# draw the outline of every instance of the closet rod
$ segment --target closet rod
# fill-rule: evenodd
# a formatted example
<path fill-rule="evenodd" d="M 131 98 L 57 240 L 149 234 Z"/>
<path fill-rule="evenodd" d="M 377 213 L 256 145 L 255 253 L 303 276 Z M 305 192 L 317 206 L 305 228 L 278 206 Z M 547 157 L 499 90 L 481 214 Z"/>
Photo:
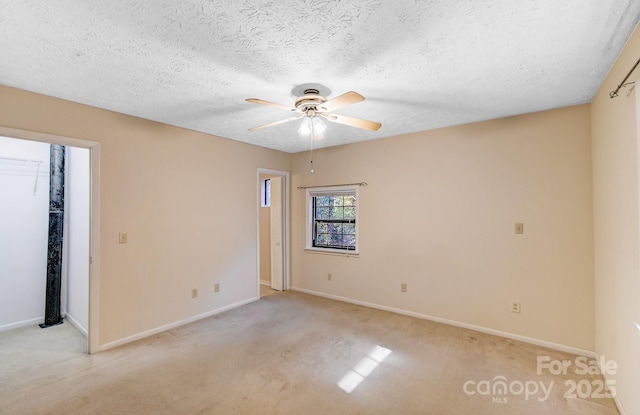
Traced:
<path fill-rule="evenodd" d="M 39 160 L 27 159 L 0 156 L 0 160 L 15 162 L 32 163 L 36 163 L 37 165 L 37 169 L 35 177 L 35 181 L 33 191 L 33 196 L 35 196 L 37 192 L 38 179 L 40 170 L 40 166 L 45 162 L 43 160 Z"/>
<path fill-rule="evenodd" d="M 38 160 L 26 159 L 18 158 L 6 157 L 0 156 L 0 160 L 12 161 L 17 162 L 26 162 L 41 163 L 45 162 L 42 160 Z"/>

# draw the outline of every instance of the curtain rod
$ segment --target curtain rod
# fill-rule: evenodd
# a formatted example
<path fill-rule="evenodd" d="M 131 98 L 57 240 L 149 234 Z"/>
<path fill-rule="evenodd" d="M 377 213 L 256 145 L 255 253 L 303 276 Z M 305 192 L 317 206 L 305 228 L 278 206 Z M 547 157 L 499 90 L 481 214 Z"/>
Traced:
<path fill-rule="evenodd" d="M 359 182 L 355 183 L 335 184 L 327 185 L 307 186 L 299 186 L 296 188 L 301 189 L 318 188 L 323 187 L 327 187 L 348 186 L 352 185 L 363 186 L 367 186 L 369 185 L 365 182 Z"/>
<path fill-rule="evenodd" d="M 617 87 L 615 90 L 610 92 L 610 98 L 612 99 L 618 96 L 618 93 L 621 88 L 631 84 L 634 84 L 636 82 L 632 82 L 626 83 L 626 82 L 633 72 L 638 66 L 640 63 L 640 57 L 638 60 L 626 76 L 622 81 Z"/>

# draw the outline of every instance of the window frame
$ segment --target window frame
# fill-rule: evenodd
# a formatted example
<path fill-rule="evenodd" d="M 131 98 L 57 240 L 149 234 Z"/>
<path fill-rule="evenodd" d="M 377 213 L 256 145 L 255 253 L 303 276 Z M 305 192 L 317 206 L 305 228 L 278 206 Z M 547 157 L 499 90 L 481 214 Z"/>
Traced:
<path fill-rule="evenodd" d="M 307 220 L 306 233 L 306 241 L 305 250 L 312 252 L 347 255 L 359 255 L 360 251 L 360 243 L 359 232 L 360 228 L 359 217 L 360 206 L 359 197 L 359 186 L 355 185 L 347 185 L 345 186 L 315 187 L 306 189 Z M 316 246 L 313 245 L 315 223 L 314 216 L 314 197 L 319 196 L 332 196 L 351 195 L 355 196 L 356 201 L 355 208 L 355 249 L 335 248 Z"/>

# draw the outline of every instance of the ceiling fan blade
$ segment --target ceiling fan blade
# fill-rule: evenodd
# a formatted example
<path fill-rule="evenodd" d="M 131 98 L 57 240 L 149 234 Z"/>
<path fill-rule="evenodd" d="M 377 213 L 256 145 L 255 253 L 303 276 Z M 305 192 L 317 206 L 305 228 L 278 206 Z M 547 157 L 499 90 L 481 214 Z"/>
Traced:
<path fill-rule="evenodd" d="M 301 116 L 292 117 L 282 120 L 277 121 L 264 125 L 256 127 L 250 128 L 249 131 L 254 131 L 273 126 L 297 120 L 304 117 L 306 115 L 299 115 Z"/>
<path fill-rule="evenodd" d="M 249 99 L 245 99 L 245 101 L 258 104 L 276 107 L 291 111 L 296 111 L 296 109 L 284 105 L 271 102 L 255 98 L 247 98 Z"/>
<path fill-rule="evenodd" d="M 337 114 L 320 114 L 329 121 L 345 125 L 369 130 L 373 131 L 377 131 L 381 126 L 381 124 L 376 122 L 346 116 Z"/>
<path fill-rule="evenodd" d="M 354 91 L 350 91 L 345 93 L 322 104 L 322 107 L 326 109 L 326 111 L 330 112 L 343 107 L 363 101 L 365 98 L 361 95 Z"/>

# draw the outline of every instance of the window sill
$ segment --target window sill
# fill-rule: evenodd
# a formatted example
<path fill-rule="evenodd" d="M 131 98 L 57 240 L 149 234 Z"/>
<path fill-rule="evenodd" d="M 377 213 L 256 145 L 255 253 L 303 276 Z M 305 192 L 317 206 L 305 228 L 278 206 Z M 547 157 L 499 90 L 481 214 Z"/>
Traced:
<path fill-rule="evenodd" d="M 319 254 L 336 256 L 351 257 L 355 257 L 355 258 L 359 257 L 359 251 L 350 251 L 333 249 L 313 248 L 305 248 L 304 251 L 308 253 L 315 254 Z"/>

